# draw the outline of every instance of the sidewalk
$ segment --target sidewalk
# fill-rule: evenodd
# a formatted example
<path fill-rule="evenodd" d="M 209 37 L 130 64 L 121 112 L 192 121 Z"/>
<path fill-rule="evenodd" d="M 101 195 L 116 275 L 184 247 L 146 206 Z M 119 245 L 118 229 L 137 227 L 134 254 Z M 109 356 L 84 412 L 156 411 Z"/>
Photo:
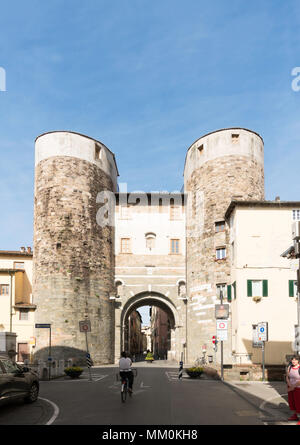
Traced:
<path fill-rule="evenodd" d="M 287 400 L 287 391 L 285 382 L 276 381 L 272 382 L 250 381 L 224 381 L 223 383 L 228 386 L 241 397 L 254 407 L 259 410 L 261 419 L 265 424 L 290 425 L 296 425 L 298 422 L 290 421 L 286 421 L 291 414 Z"/>

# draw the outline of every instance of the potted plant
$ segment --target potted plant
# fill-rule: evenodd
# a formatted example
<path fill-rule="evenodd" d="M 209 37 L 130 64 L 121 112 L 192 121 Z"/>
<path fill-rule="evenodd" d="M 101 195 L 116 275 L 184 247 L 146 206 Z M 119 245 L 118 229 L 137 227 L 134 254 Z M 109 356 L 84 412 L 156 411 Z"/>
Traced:
<path fill-rule="evenodd" d="M 64 369 L 65 374 L 73 379 L 75 378 L 79 378 L 81 374 L 83 371 L 83 369 L 79 367 L 73 366 L 74 367 L 69 367 Z"/>
<path fill-rule="evenodd" d="M 203 368 L 199 367 L 190 367 L 192 368 L 188 368 L 185 370 L 189 377 L 193 378 L 197 378 L 201 376 L 203 372 Z"/>
<path fill-rule="evenodd" d="M 257 304 L 257 302 L 261 301 L 262 297 L 260 296 L 253 296 L 253 302 L 254 300 Z"/>

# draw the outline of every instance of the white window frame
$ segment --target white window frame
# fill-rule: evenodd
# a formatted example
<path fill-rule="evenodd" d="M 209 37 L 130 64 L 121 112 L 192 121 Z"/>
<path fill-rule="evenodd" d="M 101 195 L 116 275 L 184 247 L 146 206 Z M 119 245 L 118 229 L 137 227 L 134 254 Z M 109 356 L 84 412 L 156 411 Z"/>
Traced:
<path fill-rule="evenodd" d="M 227 298 L 227 284 L 225 283 L 219 283 L 216 285 L 217 293 L 217 297 L 220 301 L 220 290 L 223 290 L 223 299 Z"/>
<path fill-rule="evenodd" d="M 252 284 L 252 296 L 255 297 L 263 297 L 263 280 L 251 280 Z M 255 288 L 257 289 L 255 292 Z"/>
<path fill-rule="evenodd" d="M 131 253 L 131 238 L 127 237 L 122 237 L 120 240 L 120 252 L 123 253 Z M 122 241 L 125 241 L 126 240 L 128 241 L 126 249 L 123 245 Z"/>
<path fill-rule="evenodd" d="M 216 259 L 218 260 L 225 259 L 226 257 L 226 247 L 217 247 L 216 250 Z M 221 253 L 221 255 L 218 254 Z"/>

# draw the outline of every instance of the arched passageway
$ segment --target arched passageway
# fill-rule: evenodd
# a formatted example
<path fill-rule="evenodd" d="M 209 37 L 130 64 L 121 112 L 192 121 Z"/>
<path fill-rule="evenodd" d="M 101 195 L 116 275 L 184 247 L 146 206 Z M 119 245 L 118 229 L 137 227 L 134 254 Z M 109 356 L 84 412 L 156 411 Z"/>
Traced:
<path fill-rule="evenodd" d="M 119 349 L 115 351 L 117 360 L 121 350 L 126 350 L 130 351 L 131 346 L 130 343 L 130 318 L 133 313 L 144 306 L 149 306 L 156 309 L 156 314 L 165 314 L 164 319 L 165 323 L 162 323 L 166 326 L 164 333 L 159 332 L 157 333 L 155 329 L 152 329 L 152 343 L 151 348 L 157 358 L 172 360 L 179 360 L 181 352 L 182 346 L 179 341 L 181 332 L 179 332 L 182 327 L 179 318 L 179 313 L 173 302 L 169 298 L 162 294 L 155 292 L 142 292 L 131 297 L 124 305 L 121 311 L 120 318 L 119 333 L 117 328 L 115 334 L 120 336 Z M 153 318 L 153 311 L 152 313 L 152 320 Z"/>

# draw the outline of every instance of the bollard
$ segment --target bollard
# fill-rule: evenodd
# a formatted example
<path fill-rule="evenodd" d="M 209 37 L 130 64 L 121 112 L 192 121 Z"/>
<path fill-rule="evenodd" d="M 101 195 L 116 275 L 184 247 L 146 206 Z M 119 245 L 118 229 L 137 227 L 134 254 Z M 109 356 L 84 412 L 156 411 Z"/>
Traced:
<path fill-rule="evenodd" d="M 184 362 L 180 361 L 180 365 L 178 378 L 181 379 L 182 378 L 183 370 L 183 363 Z"/>

